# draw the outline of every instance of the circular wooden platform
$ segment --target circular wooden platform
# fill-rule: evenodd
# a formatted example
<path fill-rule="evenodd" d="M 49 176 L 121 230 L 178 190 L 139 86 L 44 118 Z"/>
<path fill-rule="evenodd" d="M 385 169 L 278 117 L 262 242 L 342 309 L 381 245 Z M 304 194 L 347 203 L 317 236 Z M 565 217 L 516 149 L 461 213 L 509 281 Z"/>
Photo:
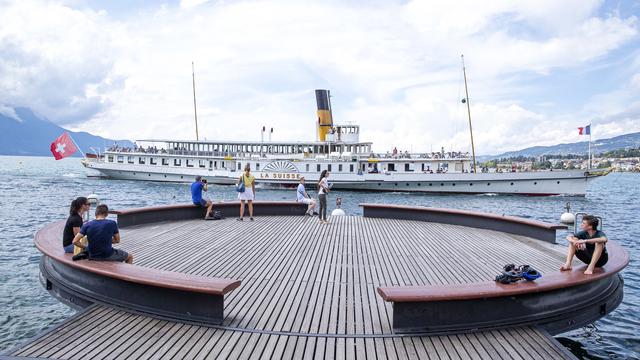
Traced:
<path fill-rule="evenodd" d="M 82 261 L 73 263 L 57 244 L 61 223 L 47 226 L 36 235 L 36 244 L 44 254 L 41 267 L 45 286 L 60 299 L 78 307 L 87 307 L 86 316 L 96 316 L 98 327 L 112 328 L 110 321 L 102 323 L 99 316 L 128 319 L 135 325 L 121 325 L 126 332 L 149 323 L 156 328 L 183 326 L 166 341 L 181 341 L 187 332 L 215 334 L 192 351 L 211 355 L 212 348 L 227 352 L 265 353 L 277 345 L 283 351 L 319 354 L 318 343 L 335 356 L 362 353 L 373 356 L 410 358 L 425 351 L 443 356 L 445 342 L 490 357 L 508 348 L 499 342 L 511 336 L 500 331 L 476 335 L 424 336 L 514 326 L 541 325 L 551 332 L 595 320 L 613 310 L 621 300 L 622 290 L 617 272 L 628 263 L 628 255 L 614 243 L 610 245 L 618 258 L 591 279 L 578 273 L 560 274 L 558 270 L 564 259 L 564 248 L 552 243 L 557 226 L 528 220 L 452 210 L 365 205 L 364 216 L 330 217 L 330 224 L 320 224 L 316 217 L 301 216 L 305 207 L 294 203 L 257 203 L 255 221 L 236 221 L 237 204 L 218 204 L 227 218 L 219 221 L 202 221 L 202 209 L 190 206 L 174 206 L 118 212 L 118 221 L 121 226 L 121 248 L 134 255 L 134 265 Z M 493 279 L 505 263 L 530 264 L 545 275 L 540 281 L 507 288 L 495 285 Z M 517 331 L 540 338 L 529 343 L 525 354 L 533 356 L 545 350 L 553 357 L 565 357 L 554 345 L 550 351 L 544 333 L 528 327 Z M 158 335 L 139 334 L 135 341 L 160 345 Z M 83 332 L 79 317 L 66 325 Z M 498 339 L 496 343 L 477 342 L 482 337 Z M 57 343 L 52 334 L 45 343 Z M 447 327 L 457 317 L 463 320 Z"/>

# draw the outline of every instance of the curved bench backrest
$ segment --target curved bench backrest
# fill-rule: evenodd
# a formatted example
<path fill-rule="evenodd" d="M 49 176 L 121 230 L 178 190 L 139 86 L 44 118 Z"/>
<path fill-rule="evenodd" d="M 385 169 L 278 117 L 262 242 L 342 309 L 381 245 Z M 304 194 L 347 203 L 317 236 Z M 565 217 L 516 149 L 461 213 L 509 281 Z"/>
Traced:
<path fill-rule="evenodd" d="M 84 271 L 125 281 L 159 287 L 199 293 L 223 295 L 237 288 L 241 284 L 240 280 L 204 277 L 175 272 L 159 270 L 141 266 L 116 262 L 103 262 L 86 260 L 72 261 L 72 254 L 64 253 L 61 239 L 65 221 L 59 221 L 48 225 L 38 231 L 35 236 L 35 245 L 43 254 L 65 265 Z"/>
<path fill-rule="evenodd" d="M 629 264 L 629 255 L 627 251 L 614 241 L 609 240 L 607 244 L 607 249 L 609 256 L 609 261 L 603 268 L 596 268 L 593 275 L 584 275 L 586 265 L 575 268 L 571 271 L 559 272 L 547 274 L 535 281 L 512 284 L 503 284 L 493 281 L 483 281 L 475 283 L 451 285 L 413 286 L 379 287 L 378 292 L 386 302 L 424 302 L 454 300 L 463 300 L 522 295 L 530 293 L 538 293 L 590 283 L 617 274 Z"/>
<path fill-rule="evenodd" d="M 173 221 L 203 218 L 207 209 L 205 208 L 191 204 L 182 204 L 178 205 L 166 205 L 151 207 L 110 211 L 110 213 L 117 215 L 118 225 L 121 227 L 165 221 Z M 269 215 L 304 215 L 307 208 L 304 203 L 290 202 L 253 201 L 254 216 Z M 213 210 L 219 211 L 223 217 L 237 217 L 239 213 L 239 201 L 232 202 L 221 202 L 213 204 Z"/>
<path fill-rule="evenodd" d="M 552 224 L 529 219 L 478 212 L 453 209 L 445 209 L 397 205 L 375 204 L 370 204 L 367 203 L 359 205 L 363 207 L 363 217 L 369 217 L 424 221 L 447 224 L 467 226 L 475 228 L 499 231 L 512 234 L 525 236 L 551 243 L 555 243 L 556 235 L 556 230 L 563 229 L 567 229 L 567 226 L 558 224 Z"/>

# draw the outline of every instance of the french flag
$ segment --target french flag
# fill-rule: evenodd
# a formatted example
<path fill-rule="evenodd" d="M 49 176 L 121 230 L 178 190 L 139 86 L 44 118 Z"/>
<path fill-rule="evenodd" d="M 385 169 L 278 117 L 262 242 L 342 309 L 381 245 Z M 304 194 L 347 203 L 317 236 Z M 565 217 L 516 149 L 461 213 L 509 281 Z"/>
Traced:
<path fill-rule="evenodd" d="M 579 133 L 579 135 L 590 135 L 590 128 L 591 124 L 588 125 L 584 127 L 578 127 Z"/>

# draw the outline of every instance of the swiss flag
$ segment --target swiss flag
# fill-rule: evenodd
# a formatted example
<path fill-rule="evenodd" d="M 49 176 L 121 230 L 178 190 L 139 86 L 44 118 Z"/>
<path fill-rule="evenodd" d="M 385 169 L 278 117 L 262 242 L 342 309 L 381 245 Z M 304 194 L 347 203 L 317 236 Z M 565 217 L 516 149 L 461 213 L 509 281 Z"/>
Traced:
<path fill-rule="evenodd" d="M 56 160 L 59 160 L 66 157 L 73 155 L 77 150 L 77 149 L 71 138 L 67 132 L 64 132 L 63 134 L 54 140 L 51 144 L 50 149 L 52 153 Z"/>

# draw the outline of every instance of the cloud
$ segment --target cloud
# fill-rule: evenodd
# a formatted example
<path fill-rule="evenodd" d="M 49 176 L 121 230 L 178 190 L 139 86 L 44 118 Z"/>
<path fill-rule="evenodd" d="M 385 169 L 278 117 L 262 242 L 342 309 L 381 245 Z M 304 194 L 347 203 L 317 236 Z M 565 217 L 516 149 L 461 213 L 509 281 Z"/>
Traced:
<path fill-rule="evenodd" d="M 6 117 L 14 120 L 18 122 L 22 122 L 23 121 L 16 113 L 14 109 L 15 108 L 9 107 L 10 106 L 0 104 L 0 115 L 2 115 Z"/>
<path fill-rule="evenodd" d="M 28 106 L 58 123 L 105 136 L 136 138 L 194 138 L 191 61 L 195 61 L 201 138 L 258 140 L 261 126 L 275 127 L 274 140 L 313 140 L 315 133 L 315 87 L 332 89 L 334 116 L 337 122 L 352 121 L 362 125 L 361 140 L 374 140 L 376 150 L 384 151 L 395 145 L 414 150 L 469 148 L 467 112 L 460 102 L 463 95 L 460 53 L 466 54 L 474 130 L 479 153 L 493 153 L 542 143 L 564 141 L 573 131 L 577 120 L 623 110 L 628 104 L 613 103 L 614 93 L 593 94 L 592 108 L 564 109 L 554 105 L 542 108 L 526 99 L 533 89 L 560 69 L 580 69 L 608 59 L 638 38 L 637 18 L 603 11 L 601 1 L 549 1 L 533 4 L 518 1 L 490 2 L 461 1 L 443 5 L 428 1 L 354 3 L 333 1 L 303 2 L 283 0 L 231 2 L 182 1 L 179 5 L 140 9 L 114 20 L 107 11 L 80 9 L 53 3 L 19 2 L 0 8 L 0 21 L 7 21 L 0 30 L 0 97 L 20 106 Z"/>
<path fill-rule="evenodd" d="M 113 67 L 121 51 L 117 51 L 119 32 L 118 25 L 109 21 L 105 15 L 99 12 L 75 10 L 58 4 L 24 1 L 0 7 L 0 21 L 3 25 L 0 29 L 0 97 L 5 103 L 32 108 L 39 114 L 64 124 L 87 120 L 108 107 L 109 101 L 103 96 L 109 91 L 116 90 L 119 83 Z"/>

